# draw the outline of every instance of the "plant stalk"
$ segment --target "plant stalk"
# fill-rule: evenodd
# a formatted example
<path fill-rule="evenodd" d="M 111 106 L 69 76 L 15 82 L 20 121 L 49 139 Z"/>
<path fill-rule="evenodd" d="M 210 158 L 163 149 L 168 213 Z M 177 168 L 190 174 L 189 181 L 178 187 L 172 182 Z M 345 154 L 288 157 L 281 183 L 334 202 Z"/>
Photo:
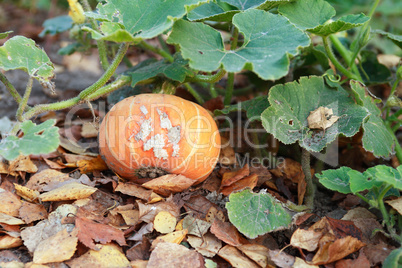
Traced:
<path fill-rule="evenodd" d="M 304 148 L 302 148 L 302 152 L 301 161 L 302 169 L 305 176 L 305 180 L 307 184 L 306 188 L 305 201 L 305 205 L 311 209 L 315 208 L 314 207 L 314 200 L 315 192 L 314 185 L 312 179 L 310 163 L 310 154 L 308 150 Z"/>
<path fill-rule="evenodd" d="M 24 95 L 21 101 L 17 110 L 16 117 L 18 121 L 23 122 L 23 118 L 22 116 L 25 109 L 27 105 L 32 89 L 33 81 L 33 77 L 30 77 L 28 81 Z"/>
<path fill-rule="evenodd" d="M 389 215 L 385 207 L 384 200 L 383 200 L 385 195 L 389 190 L 393 188 L 393 186 L 391 185 L 389 185 L 383 189 L 378 196 L 377 201 L 379 210 L 380 210 L 384 220 L 388 228 L 388 229 L 393 227 L 390 221 L 389 220 Z"/>
<path fill-rule="evenodd" d="M 109 64 L 107 56 L 106 43 L 104 40 L 96 40 L 98 49 L 99 57 L 103 70 L 105 71 L 109 68 Z M 88 12 L 92 11 L 90 6 L 88 2 L 88 0 L 81 0 L 81 2 L 85 11 Z M 98 29 L 98 26 L 96 20 L 92 18 L 89 18 L 89 20 L 93 29 Z"/>
<path fill-rule="evenodd" d="M 174 60 L 173 56 L 169 53 L 163 49 L 158 48 L 151 45 L 143 40 L 139 43 L 139 47 L 140 46 L 159 55 L 163 57 L 169 61 L 169 62 L 173 62 Z"/>
<path fill-rule="evenodd" d="M 115 58 L 112 63 L 103 75 L 92 85 L 86 89 L 82 91 L 79 95 L 80 100 L 86 99 L 86 97 L 90 95 L 107 83 L 108 81 L 112 76 L 119 65 L 128 49 L 129 45 L 129 43 L 122 43 L 120 47 L 118 53 L 117 53 Z"/>
<path fill-rule="evenodd" d="M 15 88 L 10 82 L 4 74 L 0 72 L 0 80 L 5 86 L 8 91 L 12 96 L 17 103 L 20 104 L 22 100 L 22 98 Z"/>
<path fill-rule="evenodd" d="M 184 85 L 189 93 L 191 93 L 193 97 L 197 100 L 198 103 L 203 104 L 205 101 L 202 97 L 189 83 L 185 83 Z"/>
<path fill-rule="evenodd" d="M 222 79 L 226 72 L 225 70 L 221 69 L 216 73 L 212 75 L 202 75 L 198 74 L 193 77 L 186 77 L 185 81 L 183 82 L 202 82 L 211 83 L 215 83 Z"/>
<path fill-rule="evenodd" d="M 349 68 L 353 64 L 356 58 L 362 47 L 358 46 L 356 46 L 355 50 L 354 50 L 352 55 L 348 62 L 349 64 Z M 369 26 L 370 20 L 369 20 L 360 28 L 358 33 L 357 36 L 357 40 L 359 40 L 365 32 Z M 381 0 L 374 0 L 374 1 L 368 14 L 366 15 L 371 19 L 380 1 Z"/>
<path fill-rule="evenodd" d="M 346 76 L 350 79 L 353 79 L 358 81 L 362 81 L 359 77 L 350 71 L 345 68 L 336 58 L 332 51 L 331 46 L 328 40 L 328 37 L 323 37 L 323 42 L 325 50 L 327 54 L 327 55 L 335 67 L 340 71 Z M 345 55 L 348 53 L 344 53 Z M 346 60 L 348 63 L 347 59 Z"/>
<path fill-rule="evenodd" d="M 229 73 L 228 76 L 227 82 L 225 95 L 224 100 L 224 105 L 230 105 L 231 100 L 232 98 L 234 86 L 234 73 Z M 237 28 L 233 26 L 234 28 L 233 32 L 232 37 L 231 43 L 230 50 L 235 50 L 237 47 L 239 32 Z"/>
<path fill-rule="evenodd" d="M 33 117 L 46 111 L 54 111 L 69 108 L 80 103 L 81 102 L 89 100 L 93 100 L 98 98 L 119 88 L 130 83 L 132 79 L 128 76 L 121 76 L 113 82 L 101 88 L 87 96 L 85 99 L 80 98 L 80 96 L 75 97 L 70 99 L 54 103 L 48 104 L 44 104 L 38 105 L 26 112 L 23 116 L 23 120 L 27 120 Z"/>
<path fill-rule="evenodd" d="M 350 62 L 351 58 L 351 52 L 344 47 L 343 45 L 336 36 L 332 34 L 328 37 L 335 48 L 345 61 L 346 62 Z M 351 69 L 356 76 L 359 77 L 359 78 L 361 82 L 363 81 L 360 74 L 358 69 L 355 63 L 353 62 Z"/>

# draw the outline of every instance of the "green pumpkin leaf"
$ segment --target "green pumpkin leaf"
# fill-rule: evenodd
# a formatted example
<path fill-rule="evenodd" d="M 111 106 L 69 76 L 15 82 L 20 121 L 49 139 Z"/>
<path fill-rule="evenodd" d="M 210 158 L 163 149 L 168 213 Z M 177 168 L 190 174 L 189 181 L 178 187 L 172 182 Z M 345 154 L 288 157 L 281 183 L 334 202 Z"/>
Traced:
<path fill-rule="evenodd" d="M 180 20 L 175 23 L 171 34 L 168 39 L 168 43 L 180 45 L 183 58 L 189 59 L 189 63 L 192 68 L 203 71 L 210 72 L 222 67 L 229 72 L 238 72 L 244 69 L 251 70 L 263 79 L 270 80 L 275 80 L 287 74 L 289 66 L 289 61 L 288 54 L 294 55 L 298 53 L 298 48 L 308 46 L 310 42 L 309 37 L 304 33 L 291 24 L 283 17 L 260 10 L 251 9 L 244 12 L 237 14 L 233 17 L 233 23 L 244 36 L 244 44 L 239 48 L 235 50 L 225 50 L 221 34 L 213 28 L 202 23 L 191 22 Z"/>
<path fill-rule="evenodd" d="M 53 120 L 48 120 L 38 125 L 35 124 L 31 121 L 26 121 L 21 124 L 21 131 L 23 132 L 23 136 L 21 138 L 14 136 L 9 136 L 4 139 L 0 141 L 0 153 L 4 158 L 8 160 L 12 160 L 16 158 L 21 154 L 26 155 L 34 154 L 34 155 L 50 153 L 56 150 L 59 144 L 59 137 L 58 128 L 55 126 L 56 120 L 52 119 Z"/>
<path fill-rule="evenodd" d="M 330 4 L 323 0 L 305 0 L 301 1 L 296 1 L 281 5 L 278 9 L 281 14 L 289 19 L 289 20 L 300 28 L 308 31 L 317 35 L 324 36 L 351 29 L 362 25 L 370 19 L 370 18 L 363 14 L 355 15 L 346 15 L 334 21 L 328 22 L 336 13 L 334 8 Z"/>
<path fill-rule="evenodd" d="M 2 39 L 7 38 L 9 34 L 13 32 L 14 31 L 9 31 L 1 33 L 0 34 L 0 39 Z"/>
<path fill-rule="evenodd" d="M 175 61 L 171 63 L 164 60 L 157 61 L 153 60 L 146 62 L 149 64 L 144 64 L 140 67 L 132 71 L 129 70 L 124 73 L 131 76 L 132 78 L 131 86 L 134 87 L 138 82 L 154 77 L 158 75 L 163 75 L 168 78 L 175 81 L 184 82 L 184 79 L 188 76 L 190 77 L 194 75 L 194 73 L 186 67 L 188 61 L 181 58 L 175 58 Z"/>
<path fill-rule="evenodd" d="M 375 187 L 380 188 L 382 183 L 380 181 L 376 180 L 376 177 L 371 174 L 369 170 L 363 173 L 359 172 L 355 170 L 348 171 L 348 175 L 350 179 L 350 187 L 352 191 L 354 194 L 367 190 L 369 190 Z"/>
<path fill-rule="evenodd" d="M 376 167 L 370 168 L 375 175 L 378 181 L 385 182 L 400 190 L 402 190 L 402 166 L 398 166 L 397 169 L 395 169 L 389 166 L 381 165 L 377 165 Z"/>
<path fill-rule="evenodd" d="M 246 111 L 246 114 L 250 122 L 256 120 L 261 120 L 261 114 L 265 109 L 269 107 L 268 97 L 264 96 L 259 96 L 249 100 L 238 103 L 234 105 L 226 106 L 224 109 L 220 110 L 216 110 L 214 111 L 215 115 L 229 114 L 231 112 L 242 110 L 242 111 Z"/>
<path fill-rule="evenodd" d="M 382 64 L 378 61 L 376 53 L 372 51 L 364 50 L 360 52 L 361 58 L 362 66 L 365 71 L 365 74 L 362 74 L 363 79 L 365 84 L 371 84 L 369 85 L 378 84 L 384 84 L 392 80 L 392 74 L 390 70 L 386 66 Z"/>
<path fill-rule="evenodd" d="M 232 193 L 229 197 L 229 201 L 226 205 L 230 222 L 242 233 L 246 236 L 252 239 L 269 232 L 289 227 L 292 221 L 292 217 L 286 209 L 282 205 L 282 204 L 269 194 L 264 192 L 256 193 L 251 192 L 248 188 L 240 192 Z"/>
<path fill-rule="evenodd" d="M 398 35 L 387 32 L 380 30 L 375 30 L 371 32 L 374 33 L 382 35 L 388 38 L 393 42 L 400 48 L 402 49 L 402 35 Z"/>
<path fill-rule="evenodd" d="M 355 94 L 355 96 L 363 103 L 363 107 L 367 110 L 367 115 L 363 123 L 363 129 L 364 131 L 362 140 L 364 149 L 373 153 L 377 157 L 389 157 L 393 152 L 394 141 L 392 137 L 380 116 L 381 112 L 377 106 L 372 98 L 368 95 L 366 95 L 366 91 L 365 87 L 358 82 L 353 80 L 350 82 L 351 88 Z"/>
<path fill-rule="evenodd" d="M 348 173 L 350 171 L 352 171 L 352 169 L 348 167 L 342 167 L 336 170 L 332 169 L 326 170 L 321 173 L 323 174 L 315 174 L 315 175 L 319 180 L 320 183 L 327 188 L 331 190 L 346 194 L 352 193 L 350 185 L 350 179 Z"/>
<path fill-rule="evenodd" d="M 217 21 L 223 22 L 224 21 L 231 21 L 234 15 L 238 13 L 252 8 L 255 9 L 269 10 L 283 3 L 291 1 L 289 0 L 223 0 L 218 2 L 209 2 L 201 5 L 195 8 L 189 12 L 187 17 L 191 21 L 198 21 L 202 20 Z"/>
<path fill-rule="evenodd" d="M 60 16 L 53 18 L 45 20 L 43 24 L 44 29 L 42 31 L 38 36 L 43 37 L 47 34 L 54 35 L 68 30 L 73 26 L 73 22 L 72 18 L 68 15 L 62 15 L 64 16 Z"/>
<path fill-rule="evenodd" d="M 6 71 L 9 70 L 20 69 L 28 73 L 32 77 L 38 80 L 42 84 L 49 87 L 50 80 L 54 75 L 54 67 L 47 55 L 42 49 L 38 48 L 33 40 L 22 36 L 15 36 L 5 42 L 3 46 L 0 47 L 0 68 Z"/>
<path fill-rule="evenodd" d="M 332 88 L 325 83 L 323 77 L 301 77 L 299 82 L 294 81 L 283 85 L 277 85 L 271 88 L 269 92 L 269 102 L 271 106 L 264 111 L 261 116 L 263 125 L 267 132 L 273 134 L 275 138 L 286 144 L 290 144 L 298 141 L 301 146 L 310 151 L 319 152 L 336 138 L 340 134 L 350 137 L 357 133 L 361 125 L 363 120 L 368 114 L 367 110 L 354 102 L 347 91 L 340 87 L 336 88 Z M 333 115 L 339 117 L 335 123 L 324 131 L 321 129 L 309 129 L 307 119 L 311 112 L 320 107 L 325 107 L 333 110 Z"/>
<path fill-rule="evenodd" d="M 384 261 L 382 267 L 385 268 L 395 268 L 402 267 L 402 247 L 399 248 L 395 249 L 388 255 L 388 256 Z"/>
<path fill-rule="evenodd" d="M 86 27 L 81 28 L 92 33 L 92 38 L 117 42 L 137 42 L 143 39 L 147 39 L 155 37 L 169 29 L 173 24 L 174 20 L 181 18 L 186 14 L 188 10 L 207 0 L 173 0 L 169 1 L 157 0 L 134 0 L 130 1 L 110 0 L 105 3 L 99 3 L 97 7 L 97 12 L 85 12 L 85 16 L 102 21 L 100 31 Z"/>

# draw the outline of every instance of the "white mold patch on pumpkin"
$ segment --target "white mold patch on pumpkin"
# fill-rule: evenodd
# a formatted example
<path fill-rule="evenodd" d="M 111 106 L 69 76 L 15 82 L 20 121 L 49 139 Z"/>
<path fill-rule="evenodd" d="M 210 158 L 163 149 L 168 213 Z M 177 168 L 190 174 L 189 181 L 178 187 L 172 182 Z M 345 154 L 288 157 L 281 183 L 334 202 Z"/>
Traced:
<path fill-rule="evenodd" d="M 180 132 L 181 128 L 180 125 L 178 126 L 172 127 L 169 129 L 168 130 L 168 135 L 167 133 L 168 138 L 168 142 L 175 144 L 177 144 L 180 140 Z"/>
<path fill-rule="evenodd" d="M 153 130 L 153 128 L 151 122 L 151 118 L 148 119 L 143 121 L 144 122 L 140 125 L 140 129 L 139 131 L 135 136 L 135 140 L 137 141 L 141 140 L 145 142 L 145 141 L 148 136 Z"/>
<path fill-rule="evenodd" d="M 143 150 L 146 151 L 153 149 L 153 150 L 155 157 L 160 158 L 166 159 L 168 158 L 168 154 L 166 150 L 162 148 L 166 147 L 165 146 L 165 140 L 163 136 L 163 134 L 157 134 L 153 136 L 150 139 L 144 143 Z"/>
<path fill-rule="evenodd" d="M 149 114 L 148 113 L 148 112 L 147 108 L 143 105 L 140 107 L 140 111 L 145 115 Z"/>
<path fill-rule="evenodd" d="M 168 129 L 172 128 L 172 124 L 168 116 L 165 112 L 163 112 L 159 109 L 157 107 L 157 111 L 160 117 L 160 124 L 161 128 L 164 128 L 170 130 Z"/>

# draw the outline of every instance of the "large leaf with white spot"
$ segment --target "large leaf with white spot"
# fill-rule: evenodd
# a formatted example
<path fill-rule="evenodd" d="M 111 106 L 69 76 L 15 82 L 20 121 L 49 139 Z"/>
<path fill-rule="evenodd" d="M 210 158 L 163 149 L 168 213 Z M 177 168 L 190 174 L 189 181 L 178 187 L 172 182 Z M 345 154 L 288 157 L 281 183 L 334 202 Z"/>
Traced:
<path fill-rule="evenodd" d="M 168 1 L 160 0 L 133 0 L 129 1 L 117 0 L 110 0 L 104 3 L 99 3 L 97 7 L 97 12 L 86 12 L 85 15 L 89 17 L 94 18 L 102 22 L 100 26 L 100 30 L 87 27 L 83 27 L 83 29 L 91 32 L 93 38 L 117 42 L 123 42 L 140 41 L 138 40 L 153 38 L 169 29 L 173 24 L 174 20 L 181 18 L 193 7 L 207 0 L 172 0 Z"/>
<path fill-rule="evenodd" d="M 273 14 L 260 10 L 251 9 L 244 12 L 237 14 L 233 17 L 233 23 L 244 36 L 244 42 L 242 46 L 234 50 L 227 50 L 224 48 L 223 39 L 220 33 L 211 27 L 201 23 L 180 20 L 175 23 L 171 34 L 168 39 L 168 43 L 180 45 L 183 58 L 189 59 L 190 67 L 198 70 L 210 72 L 222 67 L 229 72 L 238 72 L 244 69 L 251 70 L 263 79 L 270 80 L 274 80 L 286 75 L 289 67 L 289 61 L 288 54 L 294 55 L 298 53 L 298 48 L 308 46 L 311 41 L 308 36 L 281 16 Z"/>
<path fill-rule="evenodd" d="M 53 65 L 45 52 L 37 46 L 33 40 L 22 36 L 15 36 L 5 42 L 3 46 L 0 47 L 0 68 L 7 71 L 8 70 L 20 69 L 28 73 L 32 77 L 38 80 L 41 84 L 48 85 L 51 79 L 54 75 L 54 69 Z"/>
<path fill-rule="evenodd" d="M 279 12 L 300 28 L 321 36 L 325 36 L 357 27 L 362 25 L 370 19 L 370 18 L 363 14 L 355 15 L 346 15 L 334 21 L 329 21 L 336 13 L 334 8 L 330 4 L 323 0 L 300 0 L 298 1 L 290 2 L 282 5 L 278 8 Z"/>
<path fill-rule="evenodd" d="M 257 9 L 269 10 L 283 3 L 291 1 L 289 0 L 223 0 L 221 1 L 211 1 L 207 3 L 201 5 L 195 8 L 188 13 L 188 19 L 192 21 L 200 20 L 221 21 L 231 21 L 233 16 L 238 13 L 252 8 Z"/>
<path fill-rule="evenodd" d="M 34 124 L 32 121 L 26 121 L 21 124 L 22 137 L 12 136 L 11 135 L 1 140 L 0 145 L 0 155 L 8 160 L 12 160 L 16 158 L 21 154 L 26 155 L 34 154 L 34 155 L 50 153 L 56 150 L 59 144 L 59 137 L 58 128 L 53 125 L 57 122 L 53 119 L 46 121 L 39 125 Z"/>
<path fill-rule="evenodd" d="M 249 189 L 247 189 L 237 193 L 232 193 L 229 197 L 229 201 L 226 205 L 230 222 L 243 234 L 252 239 L 264 234 L 289 227 L 292 221 L 292 217 L 282 204 L 269 194 L 264 192 L 256 193 L 251 192 Z"/>
<path fill-rule="evenodd" d="M 320 151 L 333 141 L 340 134 L 350 137 L 357 133 L 361 125 L 363 120 L 368 114 L 367 110 L 363 107 L 357 104 L 350 98 L 349 93 L 339 86 L 337 88 L 333 88 L 327 85 L 322 77 L 317 77 L 313 76 L 300 78 L 299 82 L 294 81 L 283 85 L 277 85 L 270 89 L 269 94 L 269 98 L 270 107 L 263 112 L 261 116 L 263 127 L 276 138 L 287 145 L 298 141 L 301 146 L 310 151 L 316 152 Z M 311 111 L 315 111 L 318 107 L 325 107 L 333 110 L 333 115 L 340 117 L 332 126 L 324 130 L 309 129 L 307 119 Z"/>
<path fill-rule="evenodd" d="M 364 131 L 362 140 L 363 144 L 363 148 L 371 152 L 377 157 L 389 157 L 393 152 L 394 141 L 391 134 L 387 128 L 384 122 L 380 116 L 381 112 L 375 103 L 373 98 L 366 93 L 365 87 L 358 82 L 352 80 L 350 83 L 356 98 L 367 111 L 367 116 L 363 123 L 363 129 Z"/>

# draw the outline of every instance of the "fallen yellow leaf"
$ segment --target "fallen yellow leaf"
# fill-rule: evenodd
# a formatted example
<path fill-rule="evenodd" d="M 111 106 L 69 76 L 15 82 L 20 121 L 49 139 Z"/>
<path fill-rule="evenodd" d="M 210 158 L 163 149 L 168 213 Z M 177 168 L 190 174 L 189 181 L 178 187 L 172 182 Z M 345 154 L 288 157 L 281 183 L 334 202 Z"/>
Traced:
<path fill-rule="evenodd" d="M 175 217 L 170 213 L 166 211 L 161 211 L 155 216 L 154 223 L 154 229 L 159 232 L 163 234 L 166 234 L 174 231 L 175 229 L 176 223 L 177 221 Z"/>
<path fill-rule="evenodd" d="M 42 194 L 38 197 L 43 201 L 57 201 L 74 200 L 86 198 L 93 194 L 97 189 L 93 187 L 87 186 L 80 183 L 74 182 L 72 182 L 64 185 L 58 188 L 48 192 Z"/>

